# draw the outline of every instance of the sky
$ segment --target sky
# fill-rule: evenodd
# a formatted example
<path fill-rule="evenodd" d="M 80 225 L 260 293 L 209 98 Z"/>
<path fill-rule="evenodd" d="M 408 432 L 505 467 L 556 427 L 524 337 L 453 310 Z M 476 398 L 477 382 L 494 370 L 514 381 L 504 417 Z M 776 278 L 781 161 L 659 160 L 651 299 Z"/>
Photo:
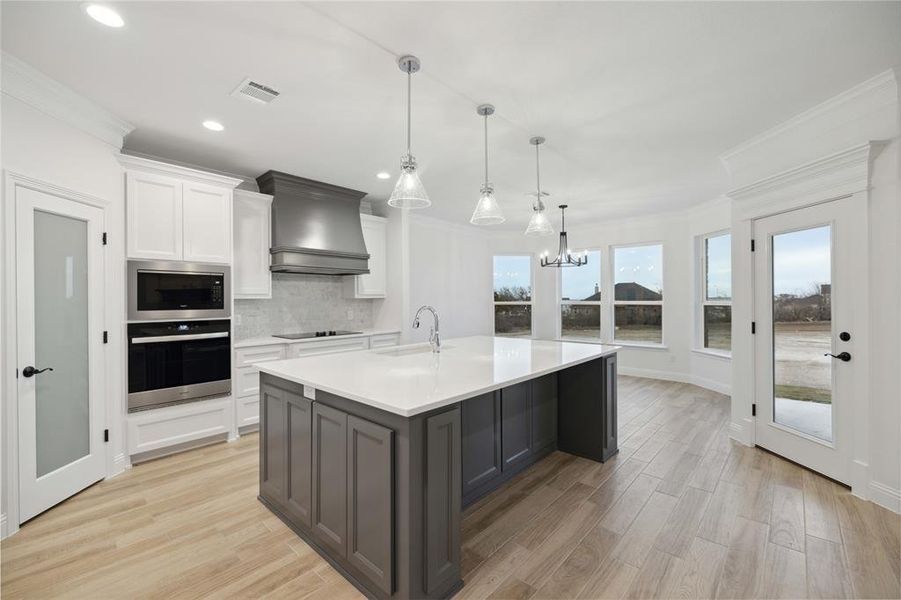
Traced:
<path fill-rule="evenodd" d="M 562 299 L 581 300 L 592 296 L 595 292 L 595 285 L 600 285 L 601 262 L 599 251 L 588 251 L 588 264 L 578 267 L 568 267 L 562 269 Z"/>
<path fill-rule="evenodd" d="M 831 228 L 829 225 L 810 229 L 773 235 L 773 286 L 774 294 L 791 294 L 805 296 L 813 292 L 816 285 L 831 282 Z"/>
<path fill-rule="evenodd" d="M 707 299 L 731 299 L 731 234 L 724 234 L 718 236 L 707 238 L 706 256 L 707 266 Z"/>
<path fill-rule="evenodd" d="M 619 247 L 614 249 L 614 283 L 620 283 L 635 282 L 653 291 L 662 292 L 662 245 L 650 245 L 648 246 L 639 246 Z"/>
<path fill-rule="evenodd" d="M 504 287 L 524 287 L 531 288 L 530 260 L 530 256 L 494 256 L 494 290 L 496 291 Z"/>

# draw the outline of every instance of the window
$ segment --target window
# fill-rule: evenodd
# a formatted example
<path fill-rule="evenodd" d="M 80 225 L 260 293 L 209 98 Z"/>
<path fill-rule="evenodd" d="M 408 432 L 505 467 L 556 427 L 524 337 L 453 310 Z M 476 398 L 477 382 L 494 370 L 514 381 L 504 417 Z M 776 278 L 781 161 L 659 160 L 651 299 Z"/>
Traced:
<path fill-rule="evenodd" d="M 517 256 L 501 255 L 494 257 L 493 269 L 494 285 L 494 318 L 496 335 L 526 337 L 531 336 L 532 328 L 531 283 L 531 256 Z"/>
<path fill-rule="evenodd" d="M 662 244 L 613 247 L 614 289 L 614 341 L 654 344 L 662 344 L 663 281 L 662 264 Z"/>
<path fill-rule="evenodd" d="M 578 267 L 559 268 L 561 275 L 561 337 L 572 338 L 600 339 L 601 331 L 601 260 L 599 251 L 588 251 L 588 264 Z"/>
<path fill-rule="evenodd" d="M 702 277 L 700 325 L 703 348 L 721 352 L 731 352 L 731 235 L 727 233 L 720 233 L 702 237 L 701 268 Z"/>

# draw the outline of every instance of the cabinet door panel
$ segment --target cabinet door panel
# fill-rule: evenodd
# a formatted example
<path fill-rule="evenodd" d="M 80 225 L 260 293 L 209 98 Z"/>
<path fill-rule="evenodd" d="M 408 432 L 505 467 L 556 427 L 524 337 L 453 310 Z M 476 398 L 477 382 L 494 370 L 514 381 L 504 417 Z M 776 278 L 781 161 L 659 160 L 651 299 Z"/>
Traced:
<path fill-rule="evenodd" d="M 461 461 L 461 421 L 459 408 L 427 418 L 426 423 L 425 515 L 426 525 L 425 559 L 426 582 L 426 592 L 431 594 L 449 582 L 459 580 L 461 567 Z"/>
<path fill-rule="evenodd" d="M 557 436 L 557 384 L 556 373 L 532 380 L 531 398 L 532 402 L 532 447 L 534 451 L 538 451 L 556 442 Z"/>
<path fill-rule="evenodd" d="M 475 398 L 468 399 L 462 403 L 462 453 L 463 494 L 465 494 L 501 474 L 502 467 L 501 448 L 501 417 L 500 392 L 492 392 Z"/>
<path fill-rule="evenodd" d="M 312 402 L 298 394 L 289 394 L 287 406 L 287 429 L 288 435 L 287 460 L 286 507 L 290 513 L 308 527 L 311 525 L 311 506 L 312 488 L 311 475 L 312 453 Z"/>
<path fill-rule="evenodd" d="M 386 273 L 387 253 L 386 224 L 382 219 L 362 217 L 362 229 L 367 251 L 370 255 L 368 262 L 370 273 L 358 276 L 357 283 L 357 294 L 362 297 L 384 297 L 386 293 Z"/>
<path fill-rule="evenodd" d="M 191 261 L 217 263 L 231 263 L 231 243 L 232 191 L 228 189 L 192 183 L 185 183 L 183 197 L 183 220 L 184 260 Z"/>
<path fill-rule="evenodd" d="M 605 460 L 617 452 L 618 447 L 617 414 L 617 356 L 614 355 L 604 358 L 605 380 L 604 386 L 605 390 L 605 402 L 604 409 L 605 413 L 604 426 L 604 442 L 602 451 L 602 455 Z"/>
<path fill-rule="evenodd" d="M 532 426 L 531 411 L 531 386 L 529 381 L 504 388 L 501 392 L 502 432 L 501 438 L 502 444 L 503 468 L 508 468 L 527 458 L 530 454 L 532 449 L 531 445 L 532 437 L 531 430 Z"/>
<path fill-rule="evenodd" d="M 347 509 L 347 417 L 346 413 L 318 403 L 313 403 L 313 423 L 312 522 L 312 529 L 317 538 L 341 556 L 346 557 Z"/>
<path fill-rule="evenodd" d="M 261 414 L 262 424 L 261 429 L 260 482 L 261 494 L 269 500 L 283 505 L 285 500 L 287 432 L 285 416 L 286 404 L 285 391 L 265 384 L 261 390 Z"/>
<path fill-rule="evenodd" d="M 182 238 L 182 184 L 180 180 L 163 176 L 130 171 L 127 176 L 126 190 L 127 208 L 127 257 L 132 258 L 179 260 L 183 259 Z"/>
<path fill-rule="evenodd" d="M 271 211 L 271 197 L 238 190 L 234 190 L 234 251 L 233 274 L 233 295 L 235 299 L 246 298 L 271 298 L 270 249 Z"/>
<path fill-rule="evenodd" d="M 348 521 L 347 554 L 348 561 L 363 572 L 387 595 L 392 592 L 393 547 L 393 434 L 391 430 L 349 414 L 347 420 L 347 450 L 349 462 L 348 483 Z"/>

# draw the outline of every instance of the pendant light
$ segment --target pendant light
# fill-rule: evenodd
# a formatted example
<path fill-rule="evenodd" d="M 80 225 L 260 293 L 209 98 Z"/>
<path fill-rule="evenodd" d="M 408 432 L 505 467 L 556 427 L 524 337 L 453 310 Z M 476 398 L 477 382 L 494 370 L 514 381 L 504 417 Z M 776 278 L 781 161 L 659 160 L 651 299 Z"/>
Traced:
<path fill-rule="evenodd" d="M 525 231 L 525 235 L 530 236 L 541 236 L 552 235 L 554 231 L 545 213 L 545 206 L 543 202 L 542 197 L 550 195 L 542 191 L 540 185 L 540 173 L 539 146 L 546 141 L 544 137 L 537 136 L 530 139 L 530 144 L 535 145 L 536 157 L 536 190 L 533 194 L 535 197 L 532 207 L 533 212 L 528 225 Z"/>
<path fill-rule="evenodd" d="M 481 188 L 480 195 L 477 205 L 471 217 L 470 222 L 475 225 L 490 225 L 503 223 L 505 218 L 494 196 L 494 191 L 488 177 L 488 117 L 496 111 L 492 104 L 484 104 L 477 107 L 477 113 L 484 118 L 484 140 L 485 178 Z"/>
<path fill-rule="evenodd" d="M 407 73 L 407 151 L 401 160 L 401 173 L 388 202 L 390 206 L 398 208 L 424 208 L 432 205 L 418 175 L 416 162 L 411 152 L 411 84 L 412 74 L 419 71 L 421 66 L 419 59 L 410 55 L 406 55 L 398 59 L 398 65 L 401 71 Z"/>
<path fill-rule="evenodd" d="M 568 247 L 567 234 L 565 228 L 565 210 L 569 205 L 562 204 L 557 207 L 561 209 L 561 230 L 559 236 L 559 247 L 557 257 L 553 260 L 548 261 L 548 253 L 544 252 L 541 256 L 540 263 L 542 267 L 554 267 L 558 268 L 567 267 L 576 267 L 584 265 L 588 263 L 587 250 L 580 253 L 573 254 Z"/>

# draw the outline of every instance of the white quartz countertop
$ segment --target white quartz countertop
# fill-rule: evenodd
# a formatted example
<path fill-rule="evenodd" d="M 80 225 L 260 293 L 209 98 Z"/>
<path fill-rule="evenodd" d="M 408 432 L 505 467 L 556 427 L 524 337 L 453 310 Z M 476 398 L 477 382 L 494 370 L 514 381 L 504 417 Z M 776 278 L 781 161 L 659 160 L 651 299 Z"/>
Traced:
<path fill-rule="evenodd" d="M 617 352 L 619 346 L 483 336 L 446 339 L 442 342 L 441 354 L 434 354 L 427 343 L 257 363 L 260 371 L 297 383 L 306 385 L 380 409 L 408 417 Z"/>
<path fill-rule="evenodd" d="M 234 345 L 235 348 L 242 348 L 260 346 L 303 343 L 313 343 L 327 340 L 350 339 L 362 337 L 370 337 L 379 335 L 394 334 L 399 334 L 400 330 L 364 330 L 359 333 L 336 336 L 328 336 L 299 339 L 292 339 L 280 338 L 272 336 L 266 336 L 249 338 L 237 341 Z"/>

